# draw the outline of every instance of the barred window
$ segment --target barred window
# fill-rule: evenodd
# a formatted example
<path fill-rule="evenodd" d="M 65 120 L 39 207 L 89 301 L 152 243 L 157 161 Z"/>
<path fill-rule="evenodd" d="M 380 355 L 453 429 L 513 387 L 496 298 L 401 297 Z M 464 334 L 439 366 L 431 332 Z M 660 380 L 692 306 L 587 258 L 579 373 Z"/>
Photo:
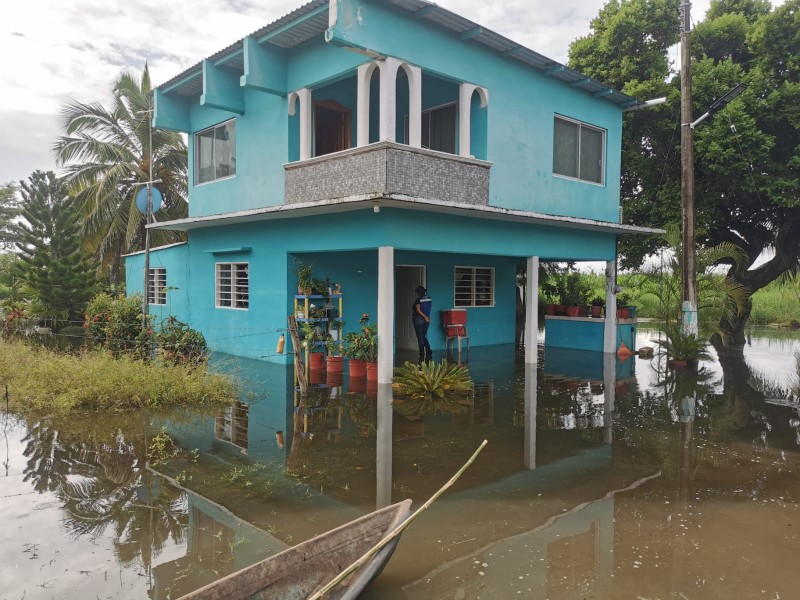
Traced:
<path fill-rule="evenodd" d="M 248 309 L 249 305 L 249 263 L 216 263 L 216 306 L 241 309 Z"/>
<path fill-rule="evenodd" d="M 236 138 L 235 119 L 223 123 L 199 132 L 195 136 L 195 183 L 200 184 L 234 176 L 236 172 Z"/>
<path fill-rule="evenodd" d="M 166 305 L 166 268 L 150 268 L 148 272 L 148 303 L 156 305 Z"/>
<path fill-rule="evenodd" d="M 454 307 L 489 307 L 494 306 L 494 268 L 488 267 L 472 267 L 456 266 L 454 270 Z"/>

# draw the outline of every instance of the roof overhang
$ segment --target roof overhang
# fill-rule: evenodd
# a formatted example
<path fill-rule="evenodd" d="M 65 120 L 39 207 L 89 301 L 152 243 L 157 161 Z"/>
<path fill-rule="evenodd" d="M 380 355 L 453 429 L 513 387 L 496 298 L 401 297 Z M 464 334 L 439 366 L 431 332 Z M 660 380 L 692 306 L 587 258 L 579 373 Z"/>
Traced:
<path fill-rule="evenodd" d="M 614 103 L 623 108 L 630 108 L 638 105 L 639 101 L 556 61 L 538 53 L 470 20 L 426 0 L 383 0 L 389 4 L 408 13 L 416 19 L 452 32 L 466 43 L 477 43 L 507 59 L 519 61 L 547 76 L 552 77 L 595 96 Z M 249 35 L 260 45 L 268 44 L 281 49 L 290 49 L 313 38 L 323 38 L 329 26 L 329 0 L 313 0 Z M 161 92 L 187 97 L 203 94 L 203 63 L 202 61 L 157 87 Z M 209 62 L 218 67 L 223 66 L 241 70 L 243 66 L 245 40 L 244 38 L 206 58 Z"/>
<path fill-rule="evenodd" d="M 161 222 L 150 224 L 147 228 L 186 231 L 197 229 L 283 219 L 302 218 L 312 216 L 378 208 L 423 211 L 470 218 L 489 219 L 552 227 L 607 233 L 617 235 L 649 235 L 665 233 L 660 229 L 643 227 L 575 217 L 550 215 L 541 213 L 488 206 L 469 205 L 391 194 L 387 195 L 369 195 L 355 196 L 317 202 L 291 204 Z"/>

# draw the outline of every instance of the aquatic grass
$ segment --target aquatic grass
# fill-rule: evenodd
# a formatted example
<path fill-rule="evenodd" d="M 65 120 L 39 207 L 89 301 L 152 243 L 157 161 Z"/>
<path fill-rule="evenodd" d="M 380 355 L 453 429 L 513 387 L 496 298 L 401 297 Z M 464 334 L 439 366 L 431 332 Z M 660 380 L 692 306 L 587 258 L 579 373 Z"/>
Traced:
<path fill-rule="evenodd" d="M 8 385 L 11 409 L 18 412 L 43 411 L 58 413 L 85 410 L 120 412 L 138 409 L 183 405 L 203 405 L 233 401 L 239 397 L 236 383 L 228 376 L 211 373 L 204 367 L 181 365 L 167 365 L 160 362 L 145 362 L 124 356 L 115 357 L 106 351 L 89 351 L 74 355 L 61 354 L 15 341 L 1 341 L 0 346 L 0 385 Z"/>
<path fill-rule="evenodd" d="M 800 297 L 796 288 L 791 284 L 779 282 L 772 282 L 763 288 L 755 292 L 752 297 L 752 310 L 750 318 L 751 325 L 787 325 L 793 320 L 800 322 Z"/>

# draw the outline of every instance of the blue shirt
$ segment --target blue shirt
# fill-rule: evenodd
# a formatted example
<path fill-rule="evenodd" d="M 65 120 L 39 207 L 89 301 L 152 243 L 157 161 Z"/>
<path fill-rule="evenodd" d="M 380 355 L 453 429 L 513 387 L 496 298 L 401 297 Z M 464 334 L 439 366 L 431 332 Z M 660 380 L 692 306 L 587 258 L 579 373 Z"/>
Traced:
<path fill-rule="evenodd" d="M 421 312 L 427 317 L 430 318 L 431 309 L 432 305 L 432 300 L 428 295 L 423 295 L 415 300 L 412 306 L 412 316 L 418 316 L 419 313 L 417 312 L 416 308 L 419 304 Z"/>

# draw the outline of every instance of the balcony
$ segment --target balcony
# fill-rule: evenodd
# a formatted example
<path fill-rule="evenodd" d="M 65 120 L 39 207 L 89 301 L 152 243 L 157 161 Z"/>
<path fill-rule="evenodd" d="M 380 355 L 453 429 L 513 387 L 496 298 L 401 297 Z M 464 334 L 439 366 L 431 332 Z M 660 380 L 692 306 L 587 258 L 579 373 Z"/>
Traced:
<path fill-rule="evenodd" d="M 389 142 L 379 142 L 285 165 L 285 204 L 294 204 L 355 197 L 378 198 L 382 197 L 403 198 L 419 198 L 470 205 L 488 205 L 490 162 Z"/>

